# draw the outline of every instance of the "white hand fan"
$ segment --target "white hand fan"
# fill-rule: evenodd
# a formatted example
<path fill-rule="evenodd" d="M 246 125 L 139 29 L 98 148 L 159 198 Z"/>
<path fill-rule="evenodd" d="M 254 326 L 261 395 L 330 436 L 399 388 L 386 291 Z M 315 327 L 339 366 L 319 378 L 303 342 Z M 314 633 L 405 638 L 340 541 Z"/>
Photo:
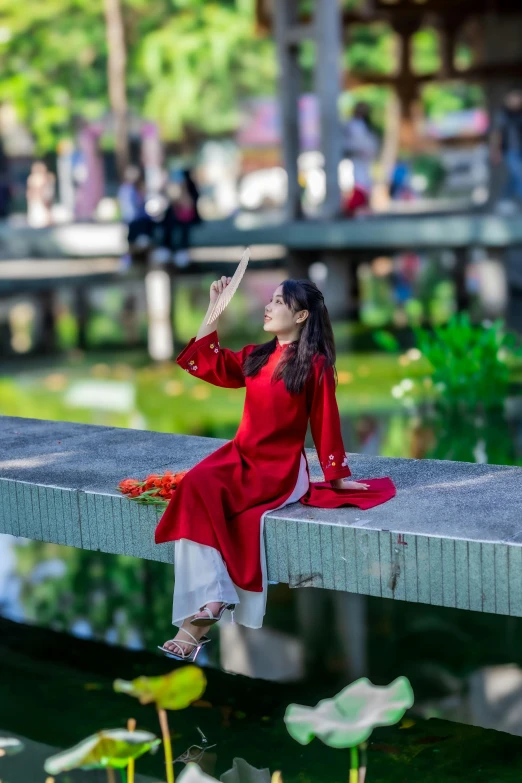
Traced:
<path fill-rule="evenodd" d="M 216 320 L 230 302 L 246 270 L 250 256 L 250 250 L 248 247 L 243 254 L 240 262 L 229 284 L 224 289 L 218 297 L 210 314 L 207 320 L 207 325 Z"/>

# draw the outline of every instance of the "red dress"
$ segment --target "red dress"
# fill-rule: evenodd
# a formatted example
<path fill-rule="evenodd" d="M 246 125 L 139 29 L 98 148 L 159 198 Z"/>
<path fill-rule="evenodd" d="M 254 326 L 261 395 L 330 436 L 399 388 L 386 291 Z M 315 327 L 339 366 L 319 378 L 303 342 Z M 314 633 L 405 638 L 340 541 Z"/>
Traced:
<path fill-rule="evenodd" d="M 259 592 L 263 590 L 260 548 L 260 522 L 262 514 L 281 505 L 292 494 L 299 472 L 301 453 L 306 457 L 304 446 L 308 420 L 325 481 L 311 483 L 307 492 L 299 502 L 328 509 L 351 504 L 366 510 L 395 496 L 395 487 L 390 478 L 364 480 L 371 485 L 368 490 L 340 490 L 330 487 L 330 480 L 351 476 L 342 439 L 333 371 L 330 366 L 319 381 L 324 356 L 316 355 L 308 381 L 299 396 L 289 394 L 282 379 L 271 384 L 272 374 L 286 346 L 276 341 L 276 348 L 267 363 L 255 377 L 245 377 L 242 370 L 243 361 L 257 345 L 251 344 L 237 352 L 221 347 L 215 330 L 198 340 L 193 337 L 175 360 L 182 368 L 201 379 L 220 387 L 233 388 L 247 387 L 243 415 L 235 437 L 202 460 L 186 473 L 159 522 L 155 532 L 156 543 L 185 539 L 217 549 L 221 554 L 234 584 L 245 590 Z"/>

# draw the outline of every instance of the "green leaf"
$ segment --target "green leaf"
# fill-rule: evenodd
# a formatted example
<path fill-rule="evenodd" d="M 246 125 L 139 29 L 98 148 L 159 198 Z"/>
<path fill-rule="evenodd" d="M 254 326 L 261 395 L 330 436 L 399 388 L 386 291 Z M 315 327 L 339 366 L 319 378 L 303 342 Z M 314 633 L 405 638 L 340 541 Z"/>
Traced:
<path fill-rule="evenodd" d="M 44 768 L 48 775 L 55 775 L 74 769 L 88 769 L 109 767 L 122 769 L 126 767 L 131 759 L 136 759 L 150 751 L 155 752 L 161 741 L 152 733 L 139 730 L 131 732 L 126 729 L 112 729 L 100 731 L 88 737 L 73 747 L 48 758 L 45 762 Z"/>
<path fill-rule="evenodd" d="M 155 703 L 157 707 L 165 709 L 176 710 L 184 709 L 203 695 L 206 687 L 206 679 L 202 670 L 195 666 L 185 666 L 166 675 L 155 677 L 148 677 L 142 676 L 130 681 L 118 679 L 114 683 L 114 690 L 121 693 L 125 693 L 139 699 L 141 704 Z"/>
<path fill-rule="evenodd" d="M 389 685 L 384 687 L 375 686 L 366 678 L 362 678 L 347 687 L 333 698 L 320 701 L 315 708 L 292 704 L 287 707 L 284 719 L 289 733 L 297 741 L 304 745 L 309 743 L 316 736 L 329 746 L 339 748 L 353 747 L 365 741 L 369 737 L 376 726 L 391 725 L 398 722 L 403 716 L 405 711 L 413 705 L 413 692 L 407 677 L 399 677 Z"/>
<path fill-rule="evenodd" d="M 374 339 L 377 345 L 384 350 L 393 353 L 398 352 L 400 347 L 398 341 L 394 335 L 390 332 L 386 330 L 379 330 L 374 333 Z"/>

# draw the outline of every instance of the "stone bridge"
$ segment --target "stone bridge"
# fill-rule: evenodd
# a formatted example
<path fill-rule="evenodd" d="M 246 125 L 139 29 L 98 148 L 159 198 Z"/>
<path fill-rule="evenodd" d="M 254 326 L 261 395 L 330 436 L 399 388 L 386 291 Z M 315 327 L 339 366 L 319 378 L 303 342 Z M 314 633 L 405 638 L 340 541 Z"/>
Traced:
<path fill-rule="evenodd" d="M 367 511 L 349 507 L 334 510 L 315 508 L 296 503 L 267 515 L 265 530 L 269 579 L 298 587 L 319 587 L 359 594 L 522 617 L 522 468 L 443 461 L 381 458 L 350 454 L 350 465 L 356 479 L 390 475 L 398 487 L 396 499 Z M 0 533 L 109 553 L 115 553 L 173 563 L 173 544 L 154 544 L 157 511 L 122 497 L 115 487 L 123 477 L 142 477 L 151 472 L 187 470 L 225 442 L 218 439 L 21 418 L 0 417 Z M 307 449 L 312 480 L 323 480 L 315 451 Z"/>

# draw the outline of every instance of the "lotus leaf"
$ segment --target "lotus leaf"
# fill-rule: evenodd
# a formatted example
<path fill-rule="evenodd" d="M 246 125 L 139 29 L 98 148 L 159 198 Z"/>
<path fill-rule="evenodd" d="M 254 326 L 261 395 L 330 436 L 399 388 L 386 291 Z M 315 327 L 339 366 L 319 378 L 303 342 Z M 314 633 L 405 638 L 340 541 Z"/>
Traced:
<path fill-rule="evenodd" d="M 233 768 L 219 776 L 221 783 L 270 783 L 271 779 L 269 768 L 259 769 L 255 768 L 249 764 L 242 758 L 233 758 Z"/>
<path fill-rule="evenodd" d="M 44 768 L 47 774 L 55 776 L 63 772 L 78 768 L 87 769 L 111 767 L 116 768 L 123 768 L 127 766 L 130 760 L 138 758 L 149 751 L 155 751 L 161 742 L 155 735 L 147 731 L 138 730 L 131 732 L 126 729 L 110 729 L 100 731 L 88 737 L 73 747 L 48 758 L 44 764 Z"/>
<path fill-rule="evenodd" d="M 177 777 L 177 783 L 217 783 L 217 780 L 203 772 L 199 766 L 195 762 L 191 762 L 186 765 L 184 769 Z"/>
<path fill-rule="evenodd" d="M 15 737 L 0 737 L 0 756 L 7 755 L 7 756 L 14 755 L 20 752 L 24 749 L 24 745 L 20 740 Z"/>
<path fill-rule="evenodd" d="M 166 675 L 155 677 L 149 677 L 141 676 L 131 681 L 118 679 L 114 683 L 114 691 L 124 693 L 136 697 L 143 704 L 154 703 L 161 709 L 178 710 L 186 708 L 194 701 L 200 698 L 206 687 L 206 679 L 202 670 L 195 666 L 186 666 L 181 669 L 175 670 Z"/>
<path fill-rule="evenodd" d="M 406 709 L 413 705 L 413 692 L 407 678 L 401 676 L 386 687 L 375 686 L 366 678 L 361 678 L 344 689 L 332 699 L 324 699 L 313 708 L 292 704 L 288 706 L 284 718 L 288 731 L 293 738 L 302 744 L 307 744 L 317 735 L 327 746 L 338 748 L 353 747 L 365 741 L 369 737 L 376 726 L 392 725 L 402 718 Z"/>

